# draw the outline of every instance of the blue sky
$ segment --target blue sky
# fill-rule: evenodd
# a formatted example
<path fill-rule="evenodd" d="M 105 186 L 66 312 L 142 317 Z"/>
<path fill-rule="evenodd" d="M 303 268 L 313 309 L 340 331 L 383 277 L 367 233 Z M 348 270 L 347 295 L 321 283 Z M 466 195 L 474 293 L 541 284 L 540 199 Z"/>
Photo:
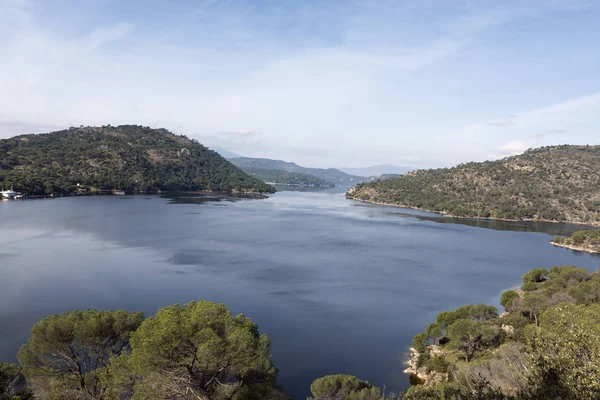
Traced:
<path fill-rule="evenodd" d="M 310 166 L 362 166 L 382 163 L 420 167 L 447 166 L 463 162 L 498 158 L 548 144 L 600 144 L 600 2 L 580 0 L 427 1 L 327 0 L 304 1 L 260 0 L 138 1 L 128 0 L 68 1 L 0 0 L 0 137 L 82 125 L 139 124 L 165 128 L 193 137 L 210 146 L 219 146 L 244 155 L 284 159 Z"/>

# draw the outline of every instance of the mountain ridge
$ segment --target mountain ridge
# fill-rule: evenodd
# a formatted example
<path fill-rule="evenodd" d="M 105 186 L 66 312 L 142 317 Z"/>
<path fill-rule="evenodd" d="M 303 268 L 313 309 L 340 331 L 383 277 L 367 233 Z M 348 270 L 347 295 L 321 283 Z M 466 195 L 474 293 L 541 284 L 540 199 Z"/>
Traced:
<path fill-rule="evenodd" d="M 375 165 L 363 167 L 341 167 L 337 169 L 352 175 L 372 177 L 377 177 L 393 175 L 401 175 L 416 169 L 411 167 L 404 166 L 400 166 L 388 164 L 378 164 L 380 165 Z"/>
<path fill-rule="evenodd" d="M 260 169 L 268 169 L 279 170 L 294 173 L 300 173 L 314 176 L 337 186 L 351 186 L 359 182 L 368 181 L 367 177 L 356 176 L 348 174 L 338 169 L 332 168 L 306 168 L 292 162 L 263 158 L 238 157 L 227 159 L 231 162 L 243 170 Z"/>

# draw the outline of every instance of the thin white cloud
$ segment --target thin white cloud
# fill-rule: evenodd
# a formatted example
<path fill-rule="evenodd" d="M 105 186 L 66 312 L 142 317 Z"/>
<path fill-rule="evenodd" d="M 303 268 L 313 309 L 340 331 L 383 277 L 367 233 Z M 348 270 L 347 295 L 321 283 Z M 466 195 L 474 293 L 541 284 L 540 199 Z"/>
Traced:
<path fill-rule="evenodd" d="M 243 130 L 239 131 L 223 131 L 217 132 L 217 137 L 233 144 L 255 144 L 259 142 L 261 134 L 258 132 L 247 130 Z"/>
<path fill-rule="evenodd" d="M 576 144 L 600 144 L 600 93 L 594 93 L 527 111 L 516 113 L 511 116 L 477 124 L 469 125 L 452 132 L 442 133 L 437 137 L 436 142 L 447 148 L 451 146 L 455 149 L 448 158 L 450 164 L 457 163 L 467 160 L 478 160 L 493 159 L 509 155 L 518 154 L 530 147 L 546 145 L 571 143 Z M 534 138 L 535 142 L 527 144 L 527 138 Z M 482 146 L 487 146 L 488 151 L 483 151 Z M 563 135 L 570 131 L 568 139 Z M 442 149 L 439 154 L 443 155 Z"/>
<path fill-rule="evenodd" d="M 20 0 L 0 0 L 0 76 L 9 78 L 0 80 L 0 120 L 23 121 L 28 124 L 60 127 L 130 123 L 164 127 L 244 154 L 269 156 L 325 166 L 334 160 L 341 165 L 394 163 L 401 152 L 403 160 L 444 165 L 473 159 L 513 141 L 525 141 L 534 132 L 544 134 L 560 127 L 568 130 L 573 140 L 582 140 L 593 133 L 593 123 L 598 121 L 599 93 L 518 114 L 520 104 L 542 104 L 543 99 L 532 97 L 520 103 L 518 79 L 526 82 L 527 76 L 515 77 L 515 98 L 503 103 L 480 88 L 503 74 L 502 68 L 479 57 L 482 48 L 495 50 L 489 42 L 506 24 L 535 15 L 538 20 L 557 10 L 566 12 L 577 4 L 581 7 L 594 6 L 583 2 L 545 2 L 472 2 L 459 0 L 441 4 L 435 1 L 401 2 L 386 0 L 375 2 L 362 1 L 272 4 L 265 13 L 250 2 L 208 0 L 193 6 L 165 2 L 165 9 L 149 10 L 161 23 L 151 30 L 138 15 L 111 14 L 111 18 L 88 18 L 84 24 L 75 19 L 51 21 L 41 12 L 43 3 Z M 535 146 L 548 138 L 535 136 Z M 175 16 L 170 16 L 171 6 L 178 10 Z M 473 125 L 470 121 L 490 121 Z M 507 112 L 492 112 L 497 108 Z"/>
<path fill-rule="evenodd" d="M 537 132 L 530 135 L 535 138 L 540 139 L 547 138 L 551 136 L 563 135 L 568 133 L 570 131 L 566 128 L 562 127 L 556 127 L 554 128 L 544 132 Z"/>
<path fill-rule="evenodd" d="M 93 50 L 119 40 L 133 32 L 133 24 L 121 22 L 113 25 L 96 28 L 91 32 L 83 37 L 79 42 L 82 47 L 88 50 Z"/>
<path fill-rule="evenodd" d="M 0 137 L 10 137 L 19 135 L 23 134 L 36 133 L 44 133 L 52 131 L 60 130 L 62 128 L 60 126 L 48 124 L 43 124 L 29 123 L 21 121 L 11 120 L 0 120 Z"/>
<path fill-rule="evenodd" d="M 503 127 L 516 125 L 516 122 L 514 117 L 507 117 L 509 118 L 500 119 L 492 121 L 486 123 L 486 125 L 490 126 Z"/>
<path fill-rule="evenodd" d="M 524 142 L 518 141 L 511 141 L 499 147 L 495 152 L 500 155 L 504 156 L 509 155 L 516 155 L 521 154 L 529 148 Z"/>

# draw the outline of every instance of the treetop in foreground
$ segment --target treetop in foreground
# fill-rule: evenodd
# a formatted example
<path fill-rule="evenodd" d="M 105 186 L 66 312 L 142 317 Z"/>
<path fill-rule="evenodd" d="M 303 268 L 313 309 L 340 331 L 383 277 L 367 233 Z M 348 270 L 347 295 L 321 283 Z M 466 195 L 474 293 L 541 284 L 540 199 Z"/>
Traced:
<path fill-rule="evenodd" d="M 507 290 L 501 296 L 500 302 L 506 311 L 500 316 L 492 306 L 477 305 L 461 307 L 453 311 L 443 311 L 424 333 L 417 334 L 413 343 L 418 345 L 418 357 L 414 357 L 414 371 L 421 385 L 410 388 L 407 398 L 474 399 L 507 399 L 530 400 L 555 399 L 600 399 L 600 273 L 572 266 L 556 266 L 549 269 L 535 268 L 523 275 L 521 288 Z"/>
<path fill-rule="evenodd" d="M 36 323 L 26 344 L 19 350 L 18 359 L 35 398 L 47 400 L 77 400 L 168 399 L 237 400 L 288 399 L 276 382 L 277 371 L 270 360 L 270 342 L 267 336 L 259 333 L 257 325 L 243 315 L 233 316 L 224 305 L 199 300 L 182 306 L 175 305 L 161 309 L 154 316 L 144 320 L 143 313 L 120 311 L 102 311 L 88 310 L 52 315 Z M 6 392 L 17 374 L 19 368 L 0 365 L 0 389 Z M 17 400 L 22 398 L 11 396 L 6 399 Z"/>
<path fill-rule="evenodd" d="M 152 398 L 174 398 L 187 392 L 191 398 L 212 399 L 267 399 L 280 397 L 276 382 L 277 371 L 270 360 L 270 342 L 267 336 L 259 333 L 257 325 L 243 315 L 232 316 L 224 305 L 199 300 L 182 306 L 175 305 L 159 310 L 156 315 L 144 321 L 132 337 L 132 358 L 134 370 L 137 376 L 141 377 L 135 387 L 137 393 L 143 393 Z"/>
<path fill-rule="evenodd" d="M 126 399 L 213 400 L 283 400 L 289 398 L 277 382 L 277 371 L 271 361 L 270 341 L 251 320 L 243 315 L 234 316 L 224 305 L 205 301 L 164 307 L 149 319 L 136 312 L 84 310 L 48 316 L 34 325 L 29 339 L 18 353 L 20 366 L 0 364 L 0 400 L 22 400 L 34 398 L 49 400 L 122 400 Z M 413 386 L 404 394 L 396 394 L 351 375 L 329 375 L 315 380 L 311 386 L 312 400 L 519 400 L 574 399 L 591 400 L 600 398 L 600 273 L 572 266 L 556 266 L 551 268 L 536 268 L 522 275 L 522 288 L 504 291 L 500 301 L 506 311 L 500 315 L 495 306 L 483 304 L 468 305 L 443 312 L 412 340 L 415 351 L 411 364 Z"/>

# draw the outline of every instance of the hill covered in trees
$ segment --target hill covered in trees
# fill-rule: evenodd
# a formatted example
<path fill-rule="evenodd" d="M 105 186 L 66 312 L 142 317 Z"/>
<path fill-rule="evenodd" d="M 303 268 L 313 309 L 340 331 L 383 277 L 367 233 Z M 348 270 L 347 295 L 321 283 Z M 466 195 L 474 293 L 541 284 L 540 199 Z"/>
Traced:
<path fill-rule="evenodd" d="M 263 181 L 276 184 L 303 187 L 328 188 L 335 187 L 334 183 L 328 181 L 317 177 L 316 176 L 297 172 L 291 172 L 283 170 L 255 168 L 249 167 L 251 168 L 243 168 L 243 171 L 252 176 Z"/>
<path fill-rule="evenodd" d="M 367 178 L 348 174 L 340 170 L 333 168 L 324 169 L 320 168 L 309 168 L 303 167 L 291 162 L 260 158 L 239 157 L 227 159 L 244 171 L 250 171 L 259 169 L 264 170 L 270 170 L 283 171 L 291 173 L 299 173 L 312 176 L 320 179 L 330 184 L 337 186 L 347 187 L 369 180 Z"/>
<path fill-rule="evenodd" d="M 29 195 L 42 194 L 68 195 L 78 192 L 78 185 L 100 189 L 121 190 L 130 193 L 136 192 L 210 190 L 218 191 L 271 192 L 273 188 L 261 181 L 248 175 L 216 153 L 194 140 L 181 135 L 177 135 L 165 130 L 133 125 L 109 126 L 98 127 L 80 127 L 44 134 L 31 134 L 0 140 L 0 184 Z"/>
<path fill-rule="evenodd" d="M 417 208 L 456 216 L 518 220 L 542 220 L 600 225 L 600 146 L 574 146 L 562 145 L 529 150 L 523 154 L 496 161 L 462 164 L 452 168 L 414 171 L 393 179 L 356 185 L 348 191 L 347 197 L 352 199 L 384 204 Z"/>

